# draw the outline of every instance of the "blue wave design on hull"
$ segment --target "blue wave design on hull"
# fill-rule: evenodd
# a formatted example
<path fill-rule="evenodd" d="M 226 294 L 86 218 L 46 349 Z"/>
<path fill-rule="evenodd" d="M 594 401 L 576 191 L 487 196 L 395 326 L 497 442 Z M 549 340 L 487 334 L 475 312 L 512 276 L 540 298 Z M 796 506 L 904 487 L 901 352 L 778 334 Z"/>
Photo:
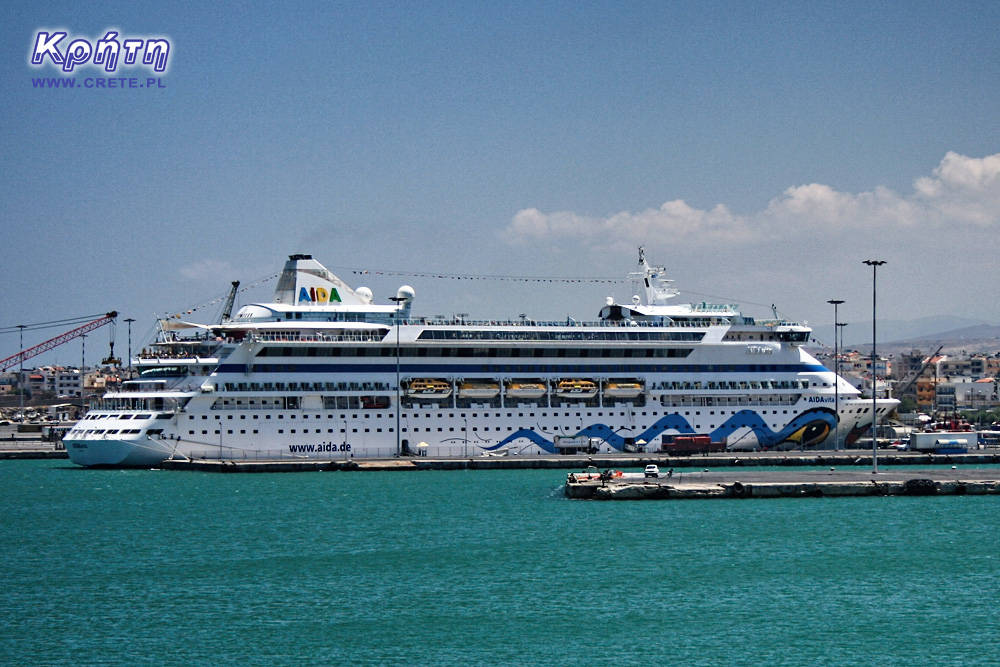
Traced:
<path fill-rule="evenodd" d="M 836 421 L 833 411 L 827 408 L 814 408 L 799 414 L 779 431 L 773 431 L 759 414 L 750 410 L 743 410 L 732 415 L 721 425 L 709 433 L 712 441 L 718 442 L 742 428 L 749 428 L 755 433 L 760 447 L 773 448 L 787 441 L 802 446 L 809 446 L 821 443 L 835 427 Z M 650 427 L 632 437 L 633 441 L 644 440 L 649 443 L 667 431 L 674 431 L 680 434 L 696 434 L 688 420 L 677 412 L 659 419 Z M 548 453 L 557 453 L 554 441 L 546 438 L 534 430 L 522 429 L 511 434 L 494 446 L 482 448 L 492 452 L 508 445 L 521 438 L 527 439 Z M 624 451 L 625 437 L 618 435 L 608 424 L 596 423 L 582 429 L 574 435 L 601 439 L 614 449 Z"/>

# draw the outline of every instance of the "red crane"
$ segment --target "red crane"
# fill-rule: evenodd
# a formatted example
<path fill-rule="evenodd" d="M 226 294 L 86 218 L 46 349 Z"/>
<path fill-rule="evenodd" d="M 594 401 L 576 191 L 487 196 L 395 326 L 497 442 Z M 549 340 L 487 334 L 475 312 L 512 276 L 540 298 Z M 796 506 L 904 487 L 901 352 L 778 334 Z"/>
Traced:
<path fill-rule="evenodd" d="M 89 332 L 114 322 L 118 314 L 115 310 L 99 318 L 58 336 L 6 358 L 0 361 L 0 373 L 28 359 L 43 353 Z M 113 340 L 112 343 L 112 355 L 108 358 L 113 358 Z"/>

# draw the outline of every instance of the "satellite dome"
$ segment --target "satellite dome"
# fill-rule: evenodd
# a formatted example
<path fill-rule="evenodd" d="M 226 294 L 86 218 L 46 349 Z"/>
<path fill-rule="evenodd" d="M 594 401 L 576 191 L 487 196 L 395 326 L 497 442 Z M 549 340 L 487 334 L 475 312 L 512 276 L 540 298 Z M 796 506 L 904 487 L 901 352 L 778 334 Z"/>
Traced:
<path fill-rule="evenodd" d="M 408 285 L 403 285 L 398 289 L 397 294 L 397 299 L 402 299 L 407 301 L 411 301 L 414 299 L 415 293 L 414 289 Z"/>
<path fill-rule="evenodd" d="M 371 289 L 363 286 L 358 288 L 354 291 L 361 299 L 367 303 L 372 303 L 373 297 L 373 293 Z"/>

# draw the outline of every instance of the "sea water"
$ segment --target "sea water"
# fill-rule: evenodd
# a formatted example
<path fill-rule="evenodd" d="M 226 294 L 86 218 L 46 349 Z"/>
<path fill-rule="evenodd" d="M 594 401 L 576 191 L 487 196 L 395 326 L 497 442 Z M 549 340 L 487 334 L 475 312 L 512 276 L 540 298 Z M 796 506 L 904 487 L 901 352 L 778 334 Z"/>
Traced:
<path fill-rule="evenodd" d="M 565 471 L 346 472 L 243 474 L 81 469 L 63 461 L 1 461 L 0 471 L 0 665 L 694 665 L 1000 665 L 1000 497 L 889 497 L 607 502 L 568 500 L 562 494 Z"/>

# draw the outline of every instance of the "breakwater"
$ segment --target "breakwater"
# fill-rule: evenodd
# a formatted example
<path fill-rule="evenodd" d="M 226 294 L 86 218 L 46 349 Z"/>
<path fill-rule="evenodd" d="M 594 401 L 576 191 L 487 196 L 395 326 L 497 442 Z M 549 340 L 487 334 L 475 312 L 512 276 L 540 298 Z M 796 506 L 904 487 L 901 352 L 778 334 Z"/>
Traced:
<path fill-rule="evenodd" d="M 954 468 L 895 469 L 876 473 L 854 469 L 807 470 L 801 469 L 754 471 L 684 472 L 644 478 L 638 474 L 568 475 L 565 492 L 568 497 L 578 499 L 613 500 L 727 499 L 875 496 L 992 495 L 1000 495 L 1000 469 Z"/>

